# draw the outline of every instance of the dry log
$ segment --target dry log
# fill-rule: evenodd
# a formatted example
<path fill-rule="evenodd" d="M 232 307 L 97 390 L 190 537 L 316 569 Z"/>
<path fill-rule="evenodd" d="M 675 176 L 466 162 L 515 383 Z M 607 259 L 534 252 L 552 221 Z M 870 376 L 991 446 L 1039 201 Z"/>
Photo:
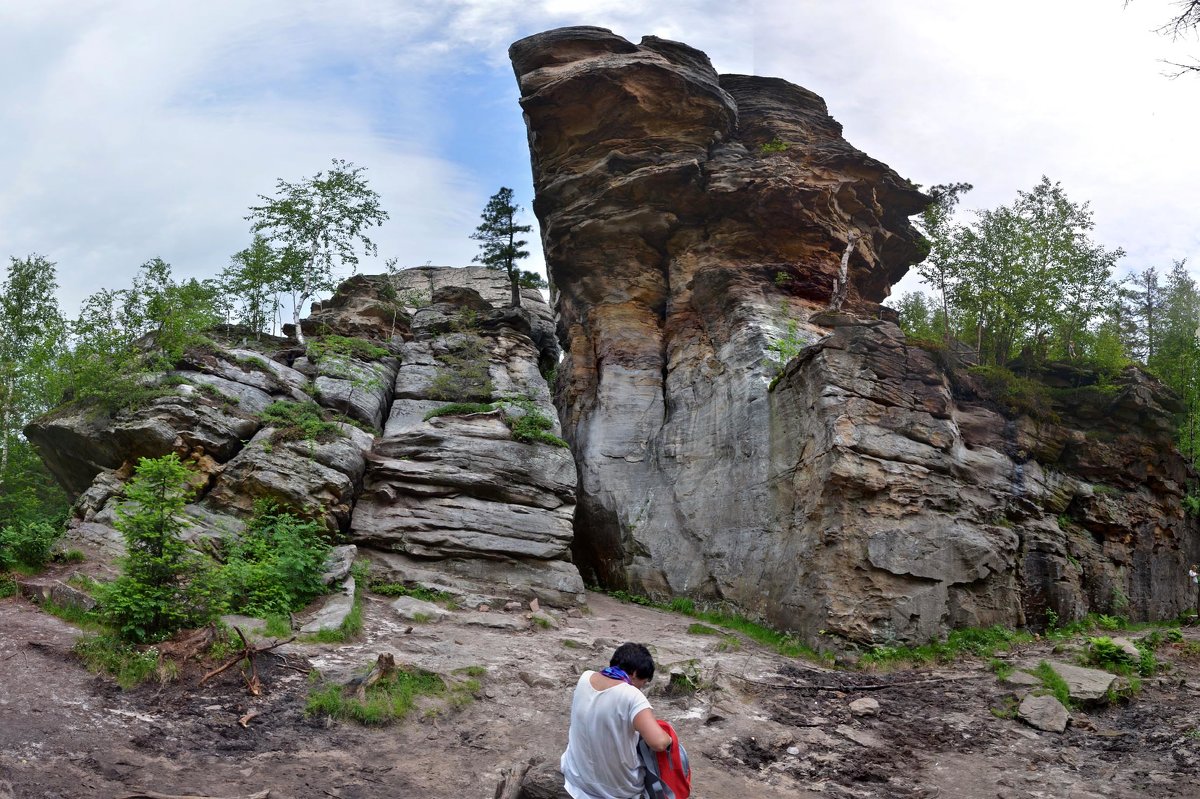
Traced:
<path fill-rule="evenodd" d="M 280 641 L 267 646 L 259 647 L 252 647 L 247 640 L 240 628 L 234 627 L 243 643 L 243 650 L 221 666 L 205 674 L 199 682 L 200 686 L 204 685 L 208 680 L 220 674 L 244 660 L 249 660 L 253 669 L 255 669 L 253 657 L 257 655 L 271 651 L 280 646 L 295 640 L 294 636 L 284 641 Z M 247 678 L 248 686 L 253 694 L 254 690 L 253 683 Z M 256 669 L 252 679 L 257 680 Z"/>
<path fill-rule="evenodd" d="M 517 799 L 520 795 L 525 778 L 535 761 L 531 759 L 525 763 L 501 770 L 501 780 L 495 790 L 494 799 Z"/>

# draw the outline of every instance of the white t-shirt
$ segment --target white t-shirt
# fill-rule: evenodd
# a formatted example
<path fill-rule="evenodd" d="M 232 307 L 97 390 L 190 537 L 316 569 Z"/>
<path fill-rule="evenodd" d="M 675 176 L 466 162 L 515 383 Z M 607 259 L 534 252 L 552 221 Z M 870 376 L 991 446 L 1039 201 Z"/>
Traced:
<path fill-rule="evenodd" d="M 640 712 L 651 707 L 645 696 L 634 686 L 623 682 L 598 692 L 591 684 L 592 671 L 585 671 L 578 681 L 572 700 L 568 745 L 560 760 L 560 769 L 564 776 L 566 791 L 575 799 L 633 799 L 641 795 L 644 785 L 637 750 L 639 736 L 633 727 L 633 719 Z"/>

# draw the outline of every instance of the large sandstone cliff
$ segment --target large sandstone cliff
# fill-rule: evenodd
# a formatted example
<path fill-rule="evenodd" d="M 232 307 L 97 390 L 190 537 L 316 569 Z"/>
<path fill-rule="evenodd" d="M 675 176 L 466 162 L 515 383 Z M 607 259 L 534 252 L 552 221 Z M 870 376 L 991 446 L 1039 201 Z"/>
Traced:
<path fill-rule="evenodd" d="M 189 351 L 170 373 L 158 375 L 162 395 L 113 415 L 87 405 L 68 405 L 31 423 L 26 431 L 54 475 L 77 500 L 69 523 L 74 542 L 118 555 L 124 545 L 113 524 L 137 459 L 176 452 L 196 471 L 196 496 L 188 508 L 191 536 L 238 534 L 260 498 L 323 521 L 335 539 L 358 545 L 382 579 L 427 585 L 473 597 L 532 598 L 559 605 L 578 603 L 584 586 L 570 559 L 575 486 L 574 464 L 567 449 L 514 440 L 505 413 L 539 412 L 552 419 L 556 416 L 540 370 L 558 357 L 549 308 L 536 292 L 526 292 L 521 309 L 508 308 L 508 282 L 503 274 L 481 268 L 422 267 L 387 276 L 355 276 L 302 322 L 310 343 L 306 349 L 287 339 L 225 339 Z M 463 399 L 491 400 L 515 398 L 520 404 L 486 413 L 461 413 L 425 419 L 426 413 Z M 307 409 L 335 426 L 314 437 L 287 425 L 288 414 Z M 481 396 L 459 397 L 467 374 L 478 375 Z"/>
<path fill-rule="evenodd" d="M 703 52 L 649 36 L 637 46 L 600 28 L 565 28 L 522 39 L 510 49 L 528 129 L 539 218 L 564 354 L 555 398 L 580 471 L 574 552 L 580 568 L 603 584 L 648 592 L 724 599 L 815 640 L 820 632 L 854 642 L 928 639 L 953 626 L 1038 621 L 1051 609 L 1066 619 L 1088 610 L 1121 611 L 1136 617 L 1173 615 L 1187 605 L 1185 558 L 1195 555 L 1195 533 L 1180 511 L 1184 466 L 1171 449 L 1161 388 L 1130 382 L 1099 415 L 1057 428 L 1058 449 L 1012 443 L 1050 436 L 1027 419 L 1007 418 L 953 394 L 951 376 L 921 350 L 908 346 L 877 304 L 924 250 L 908 220 L 929 202 L 911 183 L 847 143 L 819 96 L 778 79 L 716 74 Z M 1117 410 L 1141 415 L 1145 436 L 1104 426 Z M 1078 445 L 1090 435 L 1122 437 L 1112 450 Z"/>

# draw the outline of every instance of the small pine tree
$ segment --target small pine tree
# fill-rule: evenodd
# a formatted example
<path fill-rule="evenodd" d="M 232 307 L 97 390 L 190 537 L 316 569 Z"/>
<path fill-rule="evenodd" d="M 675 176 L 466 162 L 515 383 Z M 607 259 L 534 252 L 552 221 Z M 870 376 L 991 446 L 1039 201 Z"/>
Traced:
<path fill-rule="evenodd" d="M 515 219 L 521 209 L 513 202 L 513 189 L 502 187 L 489 200 L 481 215 L 482 222 L 470 237 L 481 242 L 480 252 L 473 260 L 491 269 L 506 271 L 511 287 L 511 306 L 520 307 L 520 290 L 522 286 L 536 287 L 543 284 L 539 275 L 520 269 L 517 264 L 519 260 L 529 256 L 529 252 L 522 248 L 529 242 L 516 238 L 520 234 L 531 232 L 531 225 L 517 225 Z"/>
<path fill-rule="evenodd" d="M 137 643 L 158 640 L 177 630 L 207 621 L 218 602 L 212 598 L 211 570 L 200 556 L 190 551 L 180 536 L 187 525 L 182 513 L 191 492 L 189 485 L 190 472 L 175 453 L 155 459 L 140 458 L 135 477 L 126 488 L 128 504 L 118 511 L 115 527 L 124 535 L 127 550 L 122 575 L 102 589 L 100 597 L 103 615 L 123 639 Z"/>

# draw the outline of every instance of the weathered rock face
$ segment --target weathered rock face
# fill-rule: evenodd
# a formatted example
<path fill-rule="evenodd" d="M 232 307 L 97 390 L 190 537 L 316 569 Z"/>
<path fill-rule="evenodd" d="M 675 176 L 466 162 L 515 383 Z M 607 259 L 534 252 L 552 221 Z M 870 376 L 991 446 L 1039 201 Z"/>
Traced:
<path fill-rule="evenodd" d="M 189 353 L 170 375 L 170 392 L 139 408 L 110 415 L 93 408 L 67 407 L 33 422 L 26 432 L 60 482 L 77 498 L 72 523 L 75 540 L 117 554 L 124 544 L 113 523 L 137 458 L 177 453 L 198 472 L 197 498 L 187 507 L 191 535 L 237 533 L 261 498 L 323 521 L 331 532 L 375 548 L 380 567 L 391 578 L 435 585 L 475 596 L 538 597 L 553 603 L 576 602 L 584 587 L 570 557 L 575 485 L 574 463 L 566 449 L 515 441 L 500 412 L 423 420 L 424 413 L 458 399 L 453 381 L 437 383 L 446 361 L 466 338 L 477 344 L 473 362 L 461 357 L 455 362 L 487 384 L 480 399 L 516 397 L 557 424 L 548 388 L 538 368 L 558 361 L 550 311 L 536 291 L 526 292 L 522 309 L 505 308 L 510 292 L 503 272 L 428 267 L 388 276 L 355 276 L 301 324 L 310 337 L 307 350 L 284 338 L 259 342 L 256 350 L 223 345 Z M 286 407 L 314 409 L 333 425 L 315 437 L 287 424 Z M 462 329 L 463 310 L 470 313 L 470 330 Z"/>
<path fill-rule="evenodd" d="M 956 626 L 1040 622 L 1050 609 L 1067 619 L 1091 610 L 1164 618 L 1187 607 L 1185 558 L 1196 556 L 1196 536 L 1179 508 L 1185 468 L 1171 447 L 1164 391 L 1132 378 L 1090 412 L 1063 399 L 1058 425 L 998 413 L 960 377 L 955 383 L 924 351 L 909 347 L 876 304 L 923 250 L 907 219 L 928 202 L 909 182 L 846 143 L 819 97 L 777 79 L 716 75 L 702 52 L 647 36 L 638 46 L 597 28 L 567 28 L 520 40 L 510 49 L 527 119 L 539 217 L 566 356 L 560 367 L 556 401 L 581 474 L 575 549 L 580 568 L 608 586 L 728 600 L 784 628 L 856 643 L 925 640 Z M 798 351 L 774 390 L 770 382 Z"/>
<path fill-rule="evenodd" d="M 521 309 L 506 308 L 509 287 L 502 274 L 484 269 L 455 270 L 453 286 L 446 280 L 448 270 L 429 268 L 400 272 L 400 292 L 430 292 L 431 303 L 413 313 L 412 340 L 402 345 L 402 363 L 395 381 L 395 399 L 381 437 L 376 442 L 368 462 L 363 492 L 355 509 L 350 532 L 353 541 L 388 554 L 377 559 L 378 566 L 402 581 L 427 582 L 430 571 L 470 580 L 534 594 L 554 604 L 574 603 L 583 591 L 582 581 L 570 558 L 576 482 L 574 462 L 568 450 L 548 444 L 515 441 L 505 417 L 515 409 L 477 410 L 424 418 L 449 403 L 520 399 L 528 411 L 543 414 L 558 434 L 557 415 L 537 364 L 555 364 L 558 356 L 549 309 L 536 291 L 525 291 Z"/>
<path fill-rule="evenodd" d="M 928 200 L 892 171 L 847 145 L 819 97 L 782 81 L 738 76 L 718 78 L 703 52 L 648 36 L 639 47 L 600 28 L 567 28 L 520 40 L 510 48 L 529 128 L 539 217 L 566 356 L 560 367 L 558 405 L 579 466 L 581 488 L 577 527 L 576 560 L 605 584 L 704 595 L 728 595 L 718 577 L 726 548 L 758 549 L 771 532 L 767 385 L 777 369 L 763 354 L 817 303 L 828 302 L 850 237 L 848 308 L 870 309 L 919 251 L 919 238 L 906 219 Z M 814 341 L 823 331 L 802 322 L 791 333 L 797 340 Z"/>

